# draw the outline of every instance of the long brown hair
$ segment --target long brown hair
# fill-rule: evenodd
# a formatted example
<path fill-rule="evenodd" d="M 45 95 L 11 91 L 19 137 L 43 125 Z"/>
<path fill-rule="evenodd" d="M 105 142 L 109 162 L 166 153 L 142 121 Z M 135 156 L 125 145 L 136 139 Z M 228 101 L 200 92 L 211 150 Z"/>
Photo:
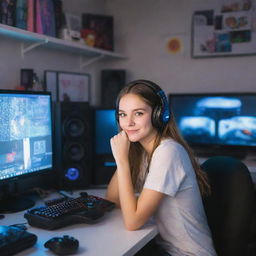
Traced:
<path fill-rule="evenodd" d="M 188 154 L 193 167 L 195 172 L 201 195 L 205 195 L 210 193 L 210 187 L 207 178 L 206 174 L 201 170 L 200 166 L 195 157 L 191 149 L 181 135 L 177 127 L 173 113 L 170 110 L 170 118 L 168 122 L 163 129 L 157 129 L 157 135 L 155 139 L 153 149 L 151 154 L 149 157 L 149 166 L 151 161 L 154 150 L 158 147 L 161 142 L 162 138 L 171 138 L 178 143 L 182 145 Z M 161 104 L 161 100 L 159 96 L 147 84 L 141 83 L 130 83 L 121 90 L 118 97 L 117 102 L 117 109 L 120 100 L 124 95 L 129 94 L 133 94 L 139 96 L 143 101 L 154 109 Z M 138 178 L 141 167 L 143 156 L 144 150 L 139 142 L 132 142 L 130 146 L 129 157 L 129 162 L 131 170 L 132 180 L 134 187 L 137 187 Z"/>

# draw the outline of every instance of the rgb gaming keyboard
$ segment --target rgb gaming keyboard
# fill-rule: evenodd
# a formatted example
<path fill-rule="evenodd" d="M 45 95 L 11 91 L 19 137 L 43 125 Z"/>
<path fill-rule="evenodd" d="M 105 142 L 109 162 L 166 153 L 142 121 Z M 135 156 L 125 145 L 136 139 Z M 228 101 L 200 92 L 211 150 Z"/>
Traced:
<path fill-rule="evenodd" d="M 30 225 L 45 229 L 51 230 L 60 228 L 65 226 L 70 225 L 77 223 L 85 223 L 90 224 L 94 223 L 108 211 L 112 210 L 115 206 L 114 203 L 103 198 L 91 195 L 87 195 L 85 196 L 81 196 L 77 198 L 53 199 L 55 200 L 48 201 L 47 205 L 30 209 L 24 215 Z"/>

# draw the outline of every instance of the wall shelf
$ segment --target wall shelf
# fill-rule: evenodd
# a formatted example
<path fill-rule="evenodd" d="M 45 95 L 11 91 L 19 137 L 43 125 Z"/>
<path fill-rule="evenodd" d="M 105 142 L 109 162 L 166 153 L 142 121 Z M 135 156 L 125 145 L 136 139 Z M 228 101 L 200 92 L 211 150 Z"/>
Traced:
<path fill-rule="evenodd" d="M 24 54 L 28 52 L 37 47 L 45 47 L 62 51 L 64 51 L 79 55 L 83 57 L 92 57 L 97 60 L 103 57 L 109 57 L 117 59 L 126 59 L 123 55 L 110 51 L 104 50 L 97 48 L 91 47 L 81 43 L 69 41 L 36 33 L 14 27 L 3 24 L 0 24 L 0 36 L 3 36 L 17 40 L 22 41 L 21 55 L 24 56 Z M 83 66 L 87 65 L 83 62 Z"/>

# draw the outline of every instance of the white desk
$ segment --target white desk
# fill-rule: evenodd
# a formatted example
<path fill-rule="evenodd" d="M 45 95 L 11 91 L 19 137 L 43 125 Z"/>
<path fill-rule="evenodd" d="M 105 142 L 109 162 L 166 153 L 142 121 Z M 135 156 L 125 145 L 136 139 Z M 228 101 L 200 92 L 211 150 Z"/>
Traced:
<path fill-rule="evenodd" d="M 139 230 L 135 231 L 127 231 L 124 226 L 120 209 L 115 209 L 105 214 L 106 215 L 96 224 L 78 224 L 51 231 L 28 226 L 28 231 L 37 235 L 38 239 L 37 243 L 32 247 L 21 252 L 16 256 L 35 256 L 52 255 L 54 254 L 44 247 L 44 243 L 51 238 L 55 236 L 60 236 L 67 235 L 72 236 L 79 240 L 79 249 L 76 255 L 95 256 L 119 256 L 123 255 L 128 256 L 133 255 L 148 242 L 157 235 L 158 232 L 156 226 L 151 223 L 149 223 Z M 27 222 L 26 221 L 23 216 L 24 212 L 18 212 L 20 213 L 5 214 L 5 218 L 0 221 L 0 225 L 8 225 Z M 89 194 L 104 197 L 105 190 L 101 189 L 96 190 L 86 190 Z M 57 195 L 51 197 L 57 197 Z"/>

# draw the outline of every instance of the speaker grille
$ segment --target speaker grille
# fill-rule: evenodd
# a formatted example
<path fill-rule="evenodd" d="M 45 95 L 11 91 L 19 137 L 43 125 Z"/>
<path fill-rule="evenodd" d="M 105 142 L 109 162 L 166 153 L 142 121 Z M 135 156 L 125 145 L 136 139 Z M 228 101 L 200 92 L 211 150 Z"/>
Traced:
<path fill-rule="evenodd" d="M 76 142 L 72 142 L 67 144 L 66 144 L 64 148 L 64 152 L 63 152 L 65 159 L 66 157 L 73 161 L 79 161 L 83 158 L 85 157 L 85 147 L 80 143 Z"/>
<path fill-rule="evenodd" d="M 67 116 L 65 121 L 64 119 L 63 126 L 63 131 L 65 136 L 77 137 L 82 136 L 85 131 L 85 124 L 83 120 L 83 118 L 79 117 L 72 117 L 68 116 L 68 118 Z"/>
<path fill-rule="evenodd" d="M 55 104 L 55 144 L 56 166 L 58 173 L 58 178 L 60 188 L 74 189 L 87 187 L 91 184 L 92 168 L 92 133 L 90 125 L 91 121 L 91 112 L 88 103 L 82 102 L 61 102 Z"/>

